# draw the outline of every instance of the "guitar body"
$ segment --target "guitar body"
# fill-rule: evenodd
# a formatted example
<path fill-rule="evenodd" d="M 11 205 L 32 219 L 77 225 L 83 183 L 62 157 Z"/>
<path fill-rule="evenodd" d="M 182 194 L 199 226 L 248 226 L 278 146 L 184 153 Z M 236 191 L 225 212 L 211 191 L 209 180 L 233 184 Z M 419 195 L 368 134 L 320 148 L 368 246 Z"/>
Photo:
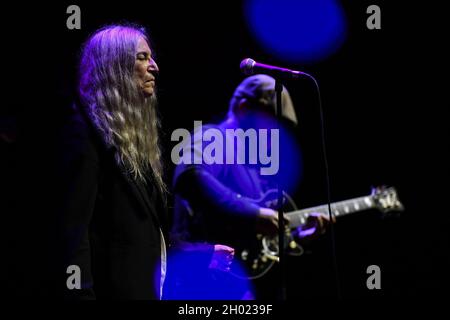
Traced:
<path fill-rule="evenodd" d="M 262 278 L 279 260 L 278 256 L 279 250 L 279 242 L 278 235 L 269 236 L 262 234 L 257 234 L 254 238 L 243 247 L 238 244 L 235 245 L 235 259 L 231 267 L 231 274 L 239 278 L 254 279 Z M 253 201 L 260 206 L 277 210 L 278 196 L 278 191 L 274 188 L 265 193 L 262 197 Z M 300 245 L 296 242 L 291 229 L 287 227 L 284 240 L 286 253 L 290 255 L 300 255 L 304 252 Z M 288 194 L 284 193 L 283 206 L 283 212 L 292 212 L 298 208 L 295 203 Z"/>

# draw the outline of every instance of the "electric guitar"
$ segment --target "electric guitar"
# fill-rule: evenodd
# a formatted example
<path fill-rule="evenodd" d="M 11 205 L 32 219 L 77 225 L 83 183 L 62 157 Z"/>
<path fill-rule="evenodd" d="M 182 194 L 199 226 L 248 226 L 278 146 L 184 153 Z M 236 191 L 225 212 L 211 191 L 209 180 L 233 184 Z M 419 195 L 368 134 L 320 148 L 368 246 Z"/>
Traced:
<path fill-rule="evenodd" d="M 232 265 L 230 273 L 239 278 L 256 279 L 265 275 L 275 263 L 279 261 L 279 256 L 278 235 L 272 236 L 266 236 L 261 234 L 257 234 L 253 242 L 246 248 L 236 248 L 235 260 Z M 370 195 L 360 197 L 333 203 L 331 203 L 331 209 L 333 214 L 336 218 L 371 209 L 377 209 L 383 213 L 396 212 L 403 211 L 404 207 L 399 200 L 395 188 L 391 187 L 387 188 L 381 187 L 372 190 Z M 328 216 L 328 205 L 324 205 L 298 210 L 290 196 L 284 193 L 283 206 L 287 205 L 295 210 L 283 213 L 289 218 L 289 224 L 286 231 L 285 246 L 286 254 L 293 255 L 300 255 L 304 252 L 302 248 L 296 241 L 293 234 L 299 227 L 305 224 L 309 216 L 313 213 L 321 213 Z M 260 199 L 254 200 L 259 206 L 275 208 L 277 203 L 278 194 L 278 190 L 269 190 Z"/>

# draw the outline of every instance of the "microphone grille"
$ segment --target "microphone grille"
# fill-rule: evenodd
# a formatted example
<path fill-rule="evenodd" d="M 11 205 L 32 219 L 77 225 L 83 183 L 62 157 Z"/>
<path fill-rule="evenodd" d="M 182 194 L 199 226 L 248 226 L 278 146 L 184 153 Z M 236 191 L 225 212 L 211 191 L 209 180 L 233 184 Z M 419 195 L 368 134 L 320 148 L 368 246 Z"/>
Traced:
<path fill-rule="evenodd" d="M 250 58 L 247 58 L 243 60 L 242 61 L 240 64 L 240 68 L 242 72 L 246 75 L 251 75 L 255 72 L 253 72 L 253 67 L 255 63 L 255 61 L 254 60 Z"/>

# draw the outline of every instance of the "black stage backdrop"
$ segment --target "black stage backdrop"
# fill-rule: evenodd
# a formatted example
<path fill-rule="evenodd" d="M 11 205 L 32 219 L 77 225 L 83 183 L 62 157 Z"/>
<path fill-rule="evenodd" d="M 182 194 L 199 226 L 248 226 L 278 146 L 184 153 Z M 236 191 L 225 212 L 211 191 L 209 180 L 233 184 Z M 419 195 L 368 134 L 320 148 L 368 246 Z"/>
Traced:
<path fill-rule="evenodd" d="M 217 121 L 225 114 L 231 94 L 243 77 L 239 69 L 240 60 L 247 57 L 270 64 L 307 71 L 315 76 L 321 88 L 325 120 L 327 152 L 329 157 L 332 201 L 337 201 L 370 193 L 370 186 L 384 184 L 396 187 L 406 208 L 400 218 L 384 218 L 376 211 L 344 218 L 336 224 L 337 259 L 343 298 L 392 297 L 441 295 L 448 281 L 448 182 L 448 127 L 444 113 L 449 101 L 437 99 L 445 79 L 444 66 L 440 61 L 443 38 L 437 25 L 440 20 L 429 14 L 440 9 L 404 5 L 395 7 L 386 1 L 342 1 L 348 23 L 348 39 L 337 53 L 323 62 L 306 65 L 288 65 L 268 54 L 252 39 L 243 17 L 242 5 L 238 1 L 192 2 L 138 2 L 121 1 L 101 4 L 80 1 L 82 30 L 68 30 L 66 9 L 71 3 L 37 4 L 16 4 L 3 10 L 3 75 L 2 129 L 11 139 L 2 139 L 2 171 L 4 233 L 8 239 L 7 261 L 9 261 L 12 285 L 32 280 L 14 277 L 14 272 L 22 270 L 38 283 L 45 281 L 40 275 L 41 235 L 50 231 L 46 211 L 58 186 L 52 185 L 48 157 L 51 153 L 51 140 L 62 109 L 72 102 L 75 85 L 76 66 L 81 45 L 88 35 L 102 25 L 123 21 L 136 22 L 148 27 L 161 73 L 159 85 L 160 112 L 164 131 L 163 143 L 166 159 L 167 182 L 170 183 L 172 174 L 170 133 L 177 128 L 192 129 L 194 120 Z M 295 196 L 298 206 L 305 207 L 325 203 L 327 199 L 320 137 L 320 125 L 316 91 L 310 81 L 286 82 L 296 106 L 300 122 L 299 135 L 304 164 L 303 178 Z M 313 244 L 311 253 L 289 264 L 288 300 L 309 297 L 336 297 L 329 236 Z M 374 31 L 366 28 L 366 7 L 376 3 L 382 8 L 382 29 Z M 366 268 L 372 264 L 380 265 L 382 272 L 382 290 L 368 290 Z"/>

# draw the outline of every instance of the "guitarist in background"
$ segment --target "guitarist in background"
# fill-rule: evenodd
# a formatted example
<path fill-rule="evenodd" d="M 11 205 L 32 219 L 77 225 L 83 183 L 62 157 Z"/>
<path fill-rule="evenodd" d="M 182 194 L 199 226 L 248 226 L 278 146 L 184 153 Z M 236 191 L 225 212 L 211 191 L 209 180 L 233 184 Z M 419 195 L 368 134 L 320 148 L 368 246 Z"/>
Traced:
<path fill-rule="evenodd" d="M 187 241 L 217 243 L 221 243 L 237 248 L 254 240 L 257 234 L 276 235 L 278 228 L 278 213 L 273 209 L 252 201 L 261 197 L 267 190 L 276 188 L 276 176 L 260 175 L 260 166 L 252 164 L 224 164 L 206 164 L 203 160 L 201 164 L 180 164 L 176 169 L 174 177 L 175 207 L 172 233 L 178 237 Z M 220 124 L 203 126 L 203 130 L 214 128 L 220 130 L 225 138 L 225 129 L 253 129 L 257 130 L 274 128 L 276 107 L 275 80 L 267 75 L 255 75 L 245 79 L 236 89 L 231 99 L 227 117 Z M 238 283 L 240 279 L 233 277 L 224 282 L 204 288 L 204 292 L 198 295 L 200 277 L 206 278 L 213 283 L 218 277 L 217 275 L 199 274 L 191 273 L 191 287 L 198 291 L 192 298 L 188 295 L 179 298 L 238 299 L 276 299 L 277 288 L 270 278 L 277 278 L 277 268 L 273 268 L 268 274 L 250 283 L 254 290 L 241 289 Z M 313 239 L 325 232 L 328 221 L 326 216 L 319 214 L 312 214 L 301 228 L 296 231 L 300 241 Z M 292 101 L 287 90 L 283 88 L 282 95 L 283 117 L 287 125 L 294 127 L 297 121 Z M 192 146 L 190 152 L 195 153 L 199 150 Z M 283 159 L 280 165 L 280 171 L 283 167 Z M 196 137 L 191 143 L 194 147 Z M 222 295 L 225 291 L 229 295 Z"/>

